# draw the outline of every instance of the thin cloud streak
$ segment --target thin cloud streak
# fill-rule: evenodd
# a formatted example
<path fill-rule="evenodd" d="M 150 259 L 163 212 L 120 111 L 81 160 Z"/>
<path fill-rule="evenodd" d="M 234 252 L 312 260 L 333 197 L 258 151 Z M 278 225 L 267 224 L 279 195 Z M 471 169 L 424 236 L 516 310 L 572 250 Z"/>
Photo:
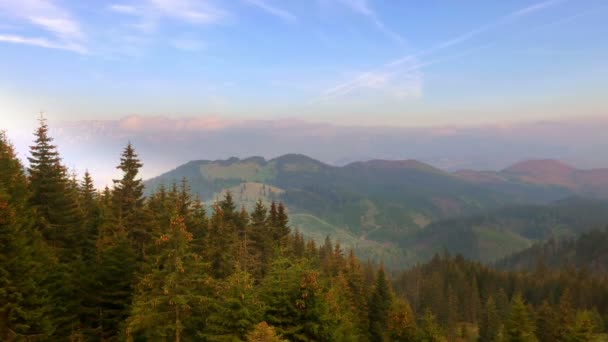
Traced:
<path fill-rule="evenodd" d="M 294 14 L 283 9 L 278 8 L 273 6 L 269 4 L 263 0 L 244 0 L 245 3 L 249 5 L 254 6 L 260 9 L 265 12 L 270 14 L 278 18 L 287 22 L 296 22 L 297 18 Z"/>
<path fill-rule="evenodd" d="M 448 40 L 439 43 L 427 49 L 390 61 L 379 67 L 369 71 L 364 72 L 350 81 L 344 82 L 335 86 L 325 90 L 319 99 L 312 101 L 313 103 L 348 94 L 354 90 L 366 86 L 365 80 L 380 73 L 386 73 L 388 69 L 395 69 L 403 65 L 419 58 L 447 48 L 461 44 L 483 33 L 496 28 L 518 18 L 533 14 L 539 11 L 545 10 L 567 0 L 549 0 L 517 10 L 501 17 L 497 20 L 493 22 L 472 30 Z M 418 66 L 413 69 L 418 70 L 423 66 L 430 65 L 427 63 L 416 64 Z M 360 4 L 365 1 L 349 0 L 343 0 L 347 2 Z M 394 75 L 403 71 L 393 71 Z M 405 71 L 411 71 L 413 68 L 406 68 Z"/>
<path fill-rule="evenodd" d="M 371 8 L 366 0 L 338 0 L 343 4 L 349 8 L 353 11 L 362 15 L 366 17 L 384 34 L 400 43 L 405 43 L 403 37 L 389 28 L 378 16 L 375 11 Z"/>
<path fill-rule="evenodd" d="M 26 37 L 15 35 L 4 34 L 0 34 L 0 42 L 5 42 L 9 43 L 29 45 L 34 46 L 52 49 L 56 49 L 69 51 L 81 54 L 88 54 L 87 50 L 83 47 L 77 44 L 66 44 L 49 41 L 48 39 L 44 38 L 36 38 Z"/>

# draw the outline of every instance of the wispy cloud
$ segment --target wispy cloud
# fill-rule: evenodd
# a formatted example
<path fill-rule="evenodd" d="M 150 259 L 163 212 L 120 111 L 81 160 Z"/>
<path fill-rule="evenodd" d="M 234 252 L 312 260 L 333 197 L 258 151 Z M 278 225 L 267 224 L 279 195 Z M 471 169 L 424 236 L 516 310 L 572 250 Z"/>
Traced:
<path fill-rule="evenodd" d="M 84 44 L 86 36 L 82 30 L 78 21 L 70 14 L 68 10 L 58 5 L 53 1 L 35 0 L 9 1 L 4 0 L 0 0 L 0 11 L 12 19 L 31 26 L 41 29 L 51 35 L 51 37 L 31 37 L 6 33 L 1 35 L 0 41 L 12 43 L 23 44 L 55 49 L 61 49 L 78 53 L 84 54 L 88 51 Z"/>
<path fill-rule="evenodd" d="M 458 45 L 470 40 L 479 35 L 503 25 L 509 22 L 535 13 L 544 10 L 567 0 L 549 0 L 522 8 L 503 16 L 492 22 L 474 29 L 452 38 L 438 43 L 427 49 L 392 60 L 376 68 L 361 73 L 355 77 L 325 90 L 319 98 L 313 102 L 323 101 L 348 94 L 357 89 L 364 88 L 371 88 L 380 76 L 387 80 L 396 79 L 398 75 L 409 75 L 413 72 L 417 72 L 424 67 L 434 64 L 441 60 L 436 60 L 429 62 L 418 62 L 418 60 L 433 53 Z M 351 4 L 362 11 L 365 11 L 365 0 L 340 0 Z M 478 49 L 476 48 L 465 52 L 467 54 Z M 443 61 L 454 57 L 440 59 Z M 460 52 L 457 56 L 464 55 Z"/>
<path fill-rule="evenodd" d="M 525 16 L 531 14 L 535 12 L 541 11 L 558 4 L 562 2 L 564 2 L 564 0 L 549 0 L 542 2 L 531 5 L 518 10 L 512 13 L 510 16 L 515 17 L 521 16 Z"/>
<path fill-rule="evenodd" d="M 229 15 L 226 11 L 218 7 L 209 1 L 177 0 L 145 0 L 135 5 L 118 3 L 108 6 L 108 10 L 124 15 L 128 15 L 138 18 L 138 21 L 132 26 L 142 31 L 150 33 L 156 31 L 162 18 L 170 19 L 196 25 L 203 25 L 216 24 L 225 20 Z"/>
<path fill-rule="evenodd" d="M 165 16 L 195 24 L 210 24 L 217 23 L 226 18 L 227 14 L 226 12 L 207 1 L 175 0 L 150 0 L 151 4 L 161 13 Z"/>
<path fill-rule="evenodd" d="M 382 33 L 395 40 L 401 43 L 405 42 L 404 41 L 403 37 L 389 28 L 379 17 L 376 12 L 372 9 L 367 0 L 337 0 L 341 3 L 353 11 L 368 18 Z"/>
<path fill-rule="evenodd" d="M 1 42 L 30 45 L 40 47 L 52 49 L 56 49 L 70 51 L 82 54 L 86 54 L 88 51 L 81 46 L 77 44 L 61 43 L 54 42 L 49 40 L 45 38 L 36 38 L 20 36 L 18 35 L 0 34 L 0 42 Z"/>
<path fill-rule="evenodd" d="M 263 0 L 244 0 L 244 2 L 248 4 L 256 7 L 266 12 L 287 22 L 293 22 L 297 21 L 297 17 L 292 13 L 286 10 L 270 5 L 267 1 Z"/>

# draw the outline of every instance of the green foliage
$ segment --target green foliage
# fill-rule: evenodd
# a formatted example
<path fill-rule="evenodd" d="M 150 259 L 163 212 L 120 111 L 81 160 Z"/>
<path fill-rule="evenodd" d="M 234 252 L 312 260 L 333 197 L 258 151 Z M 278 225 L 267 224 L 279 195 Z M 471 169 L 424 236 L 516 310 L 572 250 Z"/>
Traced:
<path fill-rule="evenodd" d="M 374 342 L 383 341 L 386 339 L 385 333 L 388 328 L 388 318 L 392 300 L 388 282 L 383 268 L 381 267 L 377 273 L 375 287 L 372 296 L 370 300 L 369 309 L 370 340 Z"/>
<path fill-rule="evenodd" d="M 38 233 L 33 227 L 32 212 L 28 207 L 26 202 L 28 194 L 27 183 L 21 164 L 16 157 L 13 149 L 4 133 L 0 131 L 0 201 L 0 339 L 5 341 L 30 339 L 35 338 L 42 339 L 47 338 L 53 333 L 54 327 L 52 323 L 52 304 L 45 287 L 46 273 L 50 268 L 54 267 L 49 252 Z"/>
<path fill-rule="evenodd" d="M 159 247 L 156 255 L 150 256 L 149 272 L 140 279 L 134 299 L 126 330 L 127 336 L 144 336 L 148 339 L 174 338 L 178 342 L 182 337 L 191 339 L 197 327 L 192 325 L 192 317 L 196 318 L 207 315 L 205 308 L 209 303 L 211 280 L 207 275 L 207 267 L 197 254 L 193 253 L 189 244 L 192 239 L 192 234 L 188 232 L 182 217 L 176 216 L 172 220 L 170 229 L 166 234 L 162 234 L 155 242 Z"/>
<path fill-rule="evenodd" d="M 247 335 L 246 342 L 283 342 L 287 341 L 278 337 L 273 327 L 269 326 L 266 322 L 262 322 L 255 326 L 253 331 Z"/>
<path fill-rule="evenodd" d="M 505 340 L 509 342 L 532 342 L 537 341 L 535 334 L 535 326 L 528 309 L 524 303 L 522 296 L 518 292 L 512 299 L 509 317 L 505 325 Z"/>
<path fill-rule="evenodd" d="M 501 336 L 502 326 L 499 314 L 494 301 L 492 297 L 489 297 L 486 302 L 482 313 L 479 325 L 479 331 L 478 342 L 497 342 L 501 341 Z"/>

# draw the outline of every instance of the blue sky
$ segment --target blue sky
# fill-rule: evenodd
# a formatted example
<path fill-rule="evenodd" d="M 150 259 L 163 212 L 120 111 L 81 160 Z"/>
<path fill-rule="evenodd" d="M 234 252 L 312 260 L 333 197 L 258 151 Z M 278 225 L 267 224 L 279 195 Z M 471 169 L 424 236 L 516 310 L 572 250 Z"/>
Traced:
<path fill-rule="evenodd" d="M 444 1 L 348 0 L 152 0 L 116 1 L 0 0 L 0 116 L 3 126 L 9 127 L 31 122 L 38 111 L 44 109 L 52 120 L 115 119 L 130 115 L 179 117 L 210 116 L 233 120 L 294 118 L 345 124 L 405 126 L 488 123 L 606 115 L 608 79 L 608 3 L 604 0 L 493 1 L 481 0 Z"/>

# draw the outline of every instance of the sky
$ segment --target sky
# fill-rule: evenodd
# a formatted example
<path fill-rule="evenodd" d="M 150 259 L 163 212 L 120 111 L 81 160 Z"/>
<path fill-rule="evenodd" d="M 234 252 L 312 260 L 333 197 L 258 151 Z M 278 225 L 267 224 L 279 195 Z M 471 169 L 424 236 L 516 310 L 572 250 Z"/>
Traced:
<path fill-rule="evenodd" d="M 34 125 L 37 113 L 43 110 L 51 120 L 118 120 L 128 116 L 180 118 L 202 117 L 230 121 L 294 119 L 345 125 L 395 126 L 474 125 L 605 116 L 608 105 L 605 94 L 608 84 L 608 3 L 604 0 L 464 0 L 460 1 L 328 0 L 129 0 L 106 1 L 30 0 L 0 0 L 0 126 L 9 129 Z"/>

